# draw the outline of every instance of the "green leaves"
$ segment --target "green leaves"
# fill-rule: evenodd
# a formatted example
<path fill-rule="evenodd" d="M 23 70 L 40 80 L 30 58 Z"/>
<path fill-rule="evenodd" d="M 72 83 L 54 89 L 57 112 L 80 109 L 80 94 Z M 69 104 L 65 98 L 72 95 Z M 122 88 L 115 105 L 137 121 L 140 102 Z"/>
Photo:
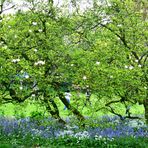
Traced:
<path fill-rule="evenodd" d="M 5 81 L 9 84 L 13 79 L 14 83 L 11 86 L 19 96 L 26 96 L 26 94 L 35 92 L 33 85 L 37 87 L 39 92 L 38 95 L 41 96 L 45 93 L 50 94 L 55 94 L 59 91 L 65 91 L 65 87 L 61 87 L 62 82 L 71 83 L 70 87 L 77 84 L 83 91 L 88 86 L 97 96 L 102 96 L 94 101 L 98 104 L 100 98 L 105 102 L 107 102 L 123 96 L 127 96 L 127 101 L 133 101 L 137 98 L 145 99 L 147 94 L 145 93 L 147 86 L 147 44 L 147 22 L 142 20 L 142 17 L 139 10 L 135 10 L 134 3 L 133 1 L 110 1 L 110 5 L 105 5 L 102 7 L 89 9 L 84 13 L 80 14 L 76 13 L 67 17 L 57 12 L 53 14 L 58 16 L 51 17 L 44 10 L 44 14 L 39 9 L 38 13 L 33 12 L 41 7 L 37 6 L 34 10 L 16 14 L 14 15 L 6 16 L 5 15 L 1 23 L 0 38 L 0 76 L 1 74 L 0 82 Z M 29 77 L 28 79 L 14 77 L 22 71 L 28 73 Z M 23 87 L 19 85 L 22 80 Z M 3 87 L 10 87 L 3 84 Z M 23 89 L 25 85 L 27 88 Z"/>

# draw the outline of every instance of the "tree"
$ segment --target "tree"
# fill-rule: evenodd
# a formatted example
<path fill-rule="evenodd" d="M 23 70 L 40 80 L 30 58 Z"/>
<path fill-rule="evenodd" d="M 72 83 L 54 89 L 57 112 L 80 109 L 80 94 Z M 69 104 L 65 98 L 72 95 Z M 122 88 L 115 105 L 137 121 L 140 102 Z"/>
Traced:
<path fill-rule="evenodd" d="M 47 109 L 53 117 L 59 120 L 60 122 L 65 123 L 65 121 L 61 119 L 57 105 L 54 99 L 56 95 L 60 97 L 59 98 L 66 106 L 70 110 L 77 116 L 79 120 L 84 120 L 84 118 L 78 110 L 71 105 L 67 103 L 63 93 L 63 88 L 62 83 L 70 81 L 66 76 L 67 74 L 63 72 L 66 67 L 69 63 L 68 47 L 65 44 L 63 40 L 63 36 L 69 31 L 70 25 L 63 25 L 67 19 L 62 16 L 58 18 L 52 14 L 54 10 L 51 3 L 44 4 L 49 4 L 49 10 L 44 12 L 40 12 L 41 9 L 31 9 L 31 11 L 23 12 L 20 11 L 14 15 L 10 17 L 9 21 L 7 21 L 8 16 L 4 17 L 3 21 L 1 23 L 2 27 L 1 32 L 1 61 L 1 69 L 0 74 L 2 75 L 1 80 L 1 103 L 15 102 L 19 103 L 23 102 L 27 99 L 31 99 L 33 94 L 38 99 L 43 102 Z M 27 73 L 28 77 L 23 77 L 24 73 Z M 35 13 L 36 10 L 39 13 Z M 65 31 L 62 30 L 65 29 Z"/>
<path fill-rule="evenodd" d="M 15 102 L 19 103 L 32 98 L 31 96 L 35 95 L 37 100 L 43 101 L 42 102 L 53 117 L 57 118 L 60 122 L 64 123 L 59 114 L 57 103 L 54 98 L 58 96 L 61 101 L 65 104 L 67 108 L 75 114 L 80 121 L 85 119 L 74 105 L 67 103 L 63 93 L 65 88 L 67 88 L 75 91 L 76 87 L 78 87 L 82 90 L 88 86 L 96 97 L 93 101 L 92 112 L 98 111 L 103 108 L 107 109 L 114 114 L 123 117 L 115 109 L 113 104 L 124 104 L 126 109 L 129 104 L 134 104 L 137 102 L 144 104 L 145 110 L 145 118 L 148 119 L 147 115 L 147 91 L 148 85 L 147 70 L 147 59 L 148 55 L 147 46 L 147 21 L 143 21 L 141 14 L 138 9 L 134 9 L 135 1 L 127 1 L 113 0 L 101 5 L 97 4 L 97 0 L 93 2 L 94 6 L 83 12 L 77 10 L 69 15 L 63 15 L 61 11 L 57 10 L 53 5 L 52 1 L 41 5 L 36 1 L 30 1 L 30 10 L 26 11 L 27 12 L 20 11 L 14 15 L 9 15 L 9 21 L 7 20 L 8 16 L 4 17 L 0 23 L 2 29 L 0 30 L 1 38 L 0 53 L 1 55 L 0 60 L 1 66 L 0 73 L 1 77 L 0 81 L 1 93 L 0 103 Z M 136 118 L 129 115 L 124 118 Z M 28 76 L 24 76 L 26 72 Z"/>
<path fill-rule="evenodd" d="M 147 21 L 143 21 L 143 18 L 140 11 L 134 9 L 135 2 L 131 0 L 132 1 L 111 1 L 106 5 L 100 7 L 96 2 L 95 7 L 88 11 L 83 17 L 82 24 L 79 28 L 84 28 L 79 31 L 79 36 L 81 36 L 81 40 L 78 46 L 83 46 L 83 49 L 86 48 L 83 54 L 87 54 L 86 58 L 88 62 L 83 65 L 84 71 L 87 69 L 86 77 L 88 78 L 86 82 L 98 95 L 98 100 L 103 100 L 106 102 L 101 108 L 107 108 L 113 113 L 122 117 L 121 115 L 116 112 L 112 106 L 115 103 L 124 103 L 126 108 L 128 103 L 134 104 L 138 102 L 143 104 L 145 108 L 145 116 L 146 120 L 148 119 L 147 114 L 147 91 L 148 85 L 147 70 L 147 58 L 148 54 L 147 47 Z M 101 101 L 96 102 L 96 103 L 97 107 Z M 127 116 L 128 119 L 133 117 Z M 99 111 L 98 107 L 96 110 Z M 85 45 L 82 44 L 85 43 Z"/>

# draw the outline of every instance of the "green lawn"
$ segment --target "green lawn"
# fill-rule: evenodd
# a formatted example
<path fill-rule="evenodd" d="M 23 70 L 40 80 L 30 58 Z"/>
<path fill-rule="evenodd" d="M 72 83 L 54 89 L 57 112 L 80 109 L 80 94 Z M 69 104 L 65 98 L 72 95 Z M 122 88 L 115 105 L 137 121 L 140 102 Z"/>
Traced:
<path fill-rule="evenodd" d="M 34 102 L 34 103 L 30 101 L 27 101 L 21 104 L 16 104 L 14 105 L 10 103 L 9 104 L 1 105 L 0 108 L 0 115 L 11 116 L 11 117 L 16 115 L 19 116 L 30 116 L 34 113 L 37 112 L 41 112 L 43 115 L 50 116 L 46 111 L 44 105 Z M 102 104 L 105 102 L 97 101 L 93 95 L 91 98 L 92 106 L 89 105 L 85 106 L 84 107 L 85 97 L 82 93 L 81 96 L 81 100 L 83 101 L 78 101 L 77 100 L 74 94 L 72 98 L 71 99 L 71 104 L 75 106 L 83 115 L 88 116 L 96 117 L 101 116 L 105 114 L 112 115 L 111 113 L 104 110 L 101 110 L 97 112 L 94 111 L 99 108 L 100 108 L 101 104 Z M 55 98 L 55 102 L 56 101 L 60 111 L 60 113 L 62 117 L 66 117 L 66 116 L 71 114 L 68 110 L 64 110 L 64 106 L 61 101 L 60 102 L 58 98 Z M 136 104 L 132 106 L 131 105 L 131 110 L 132 114 L 144 114 L 144 109 L 143 105 L 140 105 Z M 123 115 L 125 114 L 125 109 L 123 105 L 119 104 L 115 104 L 114 107 L 117 110 L 115 111 Z M 80 103 L 78 104 L 77 102 L 78 102 Z"/>

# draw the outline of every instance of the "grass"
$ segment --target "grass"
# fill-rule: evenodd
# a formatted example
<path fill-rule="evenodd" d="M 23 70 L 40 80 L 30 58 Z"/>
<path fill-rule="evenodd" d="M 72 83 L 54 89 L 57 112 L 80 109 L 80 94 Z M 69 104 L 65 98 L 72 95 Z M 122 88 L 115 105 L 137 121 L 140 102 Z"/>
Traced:
<path fill-rule="evenodd" d="M 82 133 L 86 131 L 88 130 L 91 133 L 99 134 L 98 128 L 101 128 L 103 131 L 112 127 L 114 129 L 116 125 L 115 125 L 107 119 L 101 119 L 102 122 L 100 122 L 100 118 L 95 120 L 92 118 L 86 122 L 87 127 L 85 129 L 83 128 L 74 129 L 74 131 L 80 133 L 84 136 L 84 138 L 74 137 L 72 137 L 68 135 L 63 137 L 64 136 L 58 137 L 44 138 L 38 137 L 40 136 L 33 135 L 30 133 L 25 136 L 21 134 L 21 129 L 19 130 L 20 127 L 24 128 L 29 126 L 24 126 L 24 122 L 20 122 L 20 119 L 17 119 L 19 124 L 18 125 L 16 133 L 11 135 L 7 134 L 5 136 L 2 132 L 1 128 L 5 129 L 6 130 L 10 128 L 10 130 L 14 127 L 15 127 L 13 120 L 8 118 L 8 125 L 7 122 L 3 122 L 0 124 L 7 128 L 2 128 L 4 127 L 0 126 L 0 148 L 28 148 L 26 147 L 34 148 L 38 147 L 40 148 L 44 148 L 48 147 L 53 148 L 70 148 L 68 147 L 75 148 L 118 148 L 116 147 L 125 148 L 130 148 L 128 147 L 137 148 L 147 148 L 148 144 L 147 137 L 137 137 L 137 138 L 133 136 L 119 137 L 115 137 L 117 138 L 110 139 L 103 137 L 98 139 L 97 137 L 95 138 L 94 136 L 90 138 L 85 137 L 86 136 L 87 135 Z M 30 124 L 30 130 L 35 129 L 38 131 L 38 127 L 43 126 L 48 126 L 52 127 L 47 133 L 51 131 L 52 129 L 57 131 L 62 130 L 64 133 L 65 129 L 59 129 L 56 122 L 51 120 L 48 121 L 50 122 L 41 123 L 43 122 L 35 122 L 38 126 Z M 41 110 L 41 108 L 36 108 L 37 106 L 30 105 L 25 107 L 21 110 L 32 109 L 33 112 L 37 110 Z M 79 123 L 75 119 L 72 119 L 70 123 L 71 127 L 75 126 L 75 124 L 78 128 Z M 41 118 L 35 118 L 35 121 L 39 120 L 43 121 L 41 116 Z M 18 109 L 18 114 L 20 111 L 20 109 L 19 111 Z M 35 108 L 31 108 L 33 106 Z M 14 116 L 18 116 L 16 115 L 14 114 Z M 27 130 L 23 130 L 26 131 L 27 133 Z M 32 114 L 32 112 L 29 113 Z M 16 107 L 15 105 L 14 108 Z M 25 123 L 28 124 L 30 123 Z M 6 120 L 7 121 L 7 117 Z"/>
<path fill-rule="evenodd" d="M 105 139 L 101 140 L 89 139 L 82 139 L 67 137 L 55 139 L 56 138 L 50 139 L 46 139 L 27 137 L 22 139 L 17 137 L 15 139 L 14 137 L 10 138 L 6 138 L 3 136 L 2 138 L 0 135 L 0 148 L 39 148 L 70 148 L 68 147 L 75 148 L 147 148 L 148 146 L 148 142 L 147 138 L 136 138 L 132 137 L 120 138 L 115 138 L 114 140 L 110 141 L 109 141 Z"/>
<path fill-rule="evenodd" d="M 31 100 L 29 101 L 25 101 L 24 103 L 20 104 L 11 104 L 11 103 L 3 105 L 0 106 L 0 115 L 11 116 L 9 117 L 16 116 L 31 116 L 36 112 L 38 112 L 45 116 L 50 116 L 48 112 L 47 114 L 45 107 L 41 104 L 38 103 Z M 77 108 L 84 116 L 88 116 L 95 117 L 106 115 L 112 115 L 111 113 L 105 110 L 101 110 L 97 112 L 94 111 L 99 107 L 103 106 L 104 102 L 100 101 L 102 100 L 97 100 L 93 94 L 91 98 L 92 106 L 89 105 L 85 106 L 84 105 L 85 99 L 85 95 L 83 94 L 80 95 L 81 99 L 81 101 L 78 101 L 77 95 L 73 93 L 71 100 L 71 104 Z M 65 117 L 70 115 L 71 113 L 67 110 L 63 110 L 64 108 L 64 106 L 61 101 L 57 98 L 55 98 L 55 102 L 56 102 L 60 111 L 60 113 L 61 117 Z M 136 104 L 131 106 L 131 110 L 132 114 L 144 114 L 144 109 L 143 105 L 140 105 Z M 115 104 L 114 107 L 116 111 L 117 112 L 123 115 L 125 114 L 125 107 L 121 104 Z"/>
<path fill-rule="evenodd" d="M 28 135 L 24 137 L 20 137 L 17 135 L 10 136 L 6 136 L 0 133 L 0 148 L 25 148 L 29 147 L 33 148 L 38 147 L 43 148 L 47 147 L 54 148 L 70 148 L 68 147 L 77 148 L 88 148 L 86 147 L 93 148 L 108 148 L 116 148 L 120 147 L 121 148 L 126 148 L 130 147 L 135 148 L 147 148 L 147 144 L 148 142 L 146 137 L 139 137 L 137 138 L 128 136 L 123 138 L 119 137 L 114 138 L 114 140 L 108 140 L 105 138 L 100 139 L 88 138 L 84 138 L 82 139 L 74 137 L 69 136 L 65 137 L 52 138 L 44 139 L 40 137 L 33 137 L 29 135 Z M 50 115 L 42 104 L 36 102 L 30 101 L 25 101 L 24 103 L 20 104 L 11 104 L 11 103 L 3 105 L 0 106 L 0 116 L 4 116 L 8 118 L 9 120 L 9 117 L 13 117 L 22 118 L 30 116 L 32 117 L 37 115 L 40 120 L 43 116 L 47 117 L 51 116 Z M 104 115 L 112 115 L 112 114 L 108 112 L 103 110 L 96 112 L 93 111 L 97 108 L 99 104 L 104 104 L 104 102 L 99 101 L 93 96 L 92 95 L 91 102 L 93 99 L 93 105 L 84 107 L 85 96 L 81 94 L 82 101 L 79 101 L 79 105 L 76 104 L 77 100 L 76 101 L 74 94 L 71 100 L 71 104 L 75 106 L 84 116 L 89 116 L 92 120 L 86 122 L 86 125 L 90 126 L 90 128 L 97 128 L 98 124 L 98 121 L 94 123 L 94 119 L 100 117 Z M 59 108 L 61 117 L 65 118 L 72 115 L 68 110 L 63 110 L 64 106 L 59 100 L 58 98 L 55 98 L 55 102 L 56 101 Z M 144 109 L 143 105 L 140 105 L 136 104 L 131 107 L 131 110 L 132 114 L 144 114 Z M 125 115 L 125 109 L 123 105 L 119 104 L 115 104 L 114 107 L 119 114 Z M 106 123 L 100 124 L 99 124 L 101 128 L 109 128 L 113 125 L 107 122 L 106 120 Z M 72 124 L 75 125 L 79 125 L 78 121 L 74 119 L 73 118 Z M 80 129 L 78 130 L 82 131 L 85 129 Z M 54 122 L 53 127 L 56 125 Z"/>
<path fill-rule="evenodd" d="M 20 139 L 15 140 L 10 138 L 9 143 L 7 139 L 7 141 L 0 141 L 1 145 L 0 144 L 0 148 L 37 148 L 37 147 L 42 148 L 48 147 L 53 148 L 70 148 L 68 147 L 75 148 L 112 148 L 130 148 L 128 147 L 135 148 L 147 148 L 147 142 L 148 142 L 146 138 L 145 139 L 141 138 L 137 139 L 131 137 L 125 138 L 118 138 L 112 141 L 105 140 L 101 140 L 87 139 L 80 140 L 76 138 L 72 138 L 66 137 L 65 138 L 53 139 L 47 139 L 49 140 L 41 139 L 35 139 L 31 141 L 30 139 L 25 139 L 25 141 L 23 141 Z"/>

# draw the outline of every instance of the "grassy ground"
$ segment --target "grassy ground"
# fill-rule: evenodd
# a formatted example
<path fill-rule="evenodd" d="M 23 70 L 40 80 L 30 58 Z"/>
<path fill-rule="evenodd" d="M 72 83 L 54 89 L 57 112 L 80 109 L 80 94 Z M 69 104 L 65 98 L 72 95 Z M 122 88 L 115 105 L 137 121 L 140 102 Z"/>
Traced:
<path fill-rule="evenodd" d="M 97 147 L 96 148 L 100 147 L 101 148 L 110 147 L 110 148 L 114 147 L 129 148 L 127 147 L 140 148 L 147 148 L 147 138 L 145 137 L 137 138 L 131 137 L 127 137 L 123 139 L 114 139 L 113 141 L 109 141 L 103 140 L 104 138 L 100 139 L 102 140 L 86 139 L 81 140 L 78 138 L 74 138 L 66 137 L 68 138 L 49 139 L 40 139 L 39 137 L 33 138 L 35 137 L 25 137 L 25 139 L 16 135 L 16 137 L 10 136 L 11 137 L 5 136 L 0 134 L 0 148 L 25 148 L 30 147 L 34 148 L 37 147 L 41 147 L 46 148 L 44 147 L 59 148 L 70 148 L 68 147 L 77 148 L 77 147 L 84 148 L 88 148 L 86 147 L 93 148 Z M 22 104 L 14 104 L 16 105 L 11 104 L 7 104 L 3 105 L 0 106 L 0 115 L 10 117 L 16 116 L 19 117 L 33 116 L 37 113 L 41 113 L 41 114 L 46 116 L 50 116 L 46 111 L 44 106 L 42 104 L 38 104 L 32 101 L 27 101 Z M 92 103 L 92 106 L 88 105 L 89 106 L 84 107 L 84 103 L 85 97 L 86 96 L 82 95 L 82 101 L 78 101 L 76 99 L 72 98 L 71 99 L 71 104 L 75 106 L 83 115 L 88 116 L 96 117 L 104 115 L 104 114 L 111 115 L 111 113 L 102 110 L 97 112 L 94 112 L 94 110 L 100 108 L 99 104 L 103 104 L 105 102 L 100 102 L 96 100 L 94 96 L 93 95 L 91 99 Z M 54 99 L 56 101 L 60 111 L 61 116 L 64 117 L 71 115 L 71 114 L 68 110 L 64 110 L 64 105 L 60 102 L 58 98 Z M 134 104 L 136 105 L 131 106 L 131 112 L 134 114 L 144 114 L 144 109 L 142 105 Z M 123 114 L 124 116 L 125 112 L 125 109 L 123 105 L 119 104 L 115 104 L 114 106 L 117 112 Z M 92 124 L 94 122 L 90 122 L 91 125 Z M 79 104 L 75 103 L 79 102 Z M 104 124 L 101 125 L 104 126 Z"/>
<path fill-rule="evenodd" d="M 41 114 L 46 116 L 50 116 L 46 111 L 45 107 L 41 104 L 31 101 L 27 101 L 22 104 L 14 104 L 16 105 L 9 103 L 10 104 L 1 105 L 0 108 L 0 115 L 11 116 L 30 116 L 34 114 L 37 112 L 41 113 Z M 103 110 L 101 110 L 97 112 L 94 111 L 99 108 L 99 104 L 103 104 L 103 102 L 98 102 L 93 95 L 91 99 L 92 105 L 91 107 L 89 104 L 86 106 L 84 106 L 85 98 L 85 97 L 83 94 L 81 97 L 82 101 L 79 101 L 79 104 L 77 103 L 78 101 L 74 98 L 75 96 L 71 99 L 71 104 L 75 106 L 83 115 L 88 116 L 96 117 L 104 115 L 104 114 L 111 115 L 111 113 Z M 131 105 L 131 110 L 132 114 L 144 114 L 144 109 L 143 105 L 140 105 L 136 104 L 132 106 Z M 62 117 L 66 117 L 66 116 L 71 114 L 68 110 L 64 110 L 64 104 L 63 106 L 62 101 L 61 103 L 57 97 L 55 100 L 56 101 L 60 111 L 60 113 Z M 125 114 L 125 108 L 123 105 L 119 104 L 115 104 L 114 107 L 117 110 L 115 111 L 123 115 Z"/>
<path fill-rule="evenodd" d="M 75 148 L 147 148 L 147 139 L 145 138 L 140 138 L 136 139 L 131 137 L 123 138 L 119 138 L 112 140 L 114 141 L 99 140 L 89 139 L 85 139 L 79 140 L 75 138 L 71 138 L 67 137 L 68 138 L 50 139 L 46 140 L 42 139 L 33 139 L 35 140 L 26 139 L 26 141 L 22 141 L 21 139 L 16 139 L 18 140 L 11 139 L 8 141 L 1 141 L 0 139 L 1 146 L 0 144 L 0 148 L 38 148 L 36 147 L 41 148 L 70 148 L 68 147 Z"/>

